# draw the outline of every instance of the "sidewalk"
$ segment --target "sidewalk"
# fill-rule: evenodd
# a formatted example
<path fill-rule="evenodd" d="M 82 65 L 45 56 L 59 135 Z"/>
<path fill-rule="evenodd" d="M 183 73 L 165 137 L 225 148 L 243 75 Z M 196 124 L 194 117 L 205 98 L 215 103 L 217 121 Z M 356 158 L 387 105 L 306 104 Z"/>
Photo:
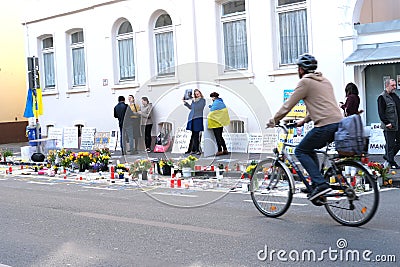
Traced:
<path fill-rule="evenodd" d="M 221 164 L 228 167 L 229 171 L 225 172 L 223 176 L 226 177 L 239 178 L 243 172 L 247 164 L 253 160 L 258 161 L 273 154 L 259 154 L 237 153 L 229 153 L 231 154 L 215 157 L 208 157 L 196 156 L 198 160 L 195 165 L 200 165 L 203 169 L 212 165 L 216 167 Z M 177 160 L 187 157 L 187 155 L 168 152 L 164 153 L 147 153 L 142 151 L 134 155 L 122 155 L 120 151 L 111 151 L 111 160 L 112 164 L 133 162 L 138 159 L 149 158 L 147 159 L 155 160 L 163 158 L 167 158 Z M 20 157 L 21 153 L 21 147 L 29 145 L 28 141 L 22 143 L 0 144 L 0 150 L 4 149 L 8 149 L 12 150 L 16 158 Z M 395 170 L 395 174 L 391 174 L 390 177 L 393 181 L 393 186 L 400 187 L 400 170 Z M 369 155 L 369 161 L 373 161 L 383 163 L 384 161 L 381 155 Z M 400 163 L 400 156 L 396 156 L 396 161 Z M 211 175 L 214 173 L 210 171 L 207 175 Z"/>

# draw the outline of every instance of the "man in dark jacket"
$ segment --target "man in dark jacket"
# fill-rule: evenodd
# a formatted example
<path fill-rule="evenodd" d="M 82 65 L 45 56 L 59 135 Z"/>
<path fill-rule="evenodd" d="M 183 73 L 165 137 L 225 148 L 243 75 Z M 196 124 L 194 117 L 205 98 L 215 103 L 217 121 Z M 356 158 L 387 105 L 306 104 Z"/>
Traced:
<path fill-rule="evenodd" d="M 378 112 L 381 122 L 381 127 L 384 131 L 384 136 L 386 141 L 385 150 L 385 154 L 383 157 L 390 165 L 391 169 L 398 169 L 400 168 L 396 162 L 395 163 L 394 157 L 400 149 L 400 129 L 399 125 L 400 107 L 400 99 L 396 93 L 396 81 L 393 79 L 389 79 L 385 81 L 385 89 L 379 96 L 377 100 L 378 104 Z"/>
<path fill-rule="evenodd" d="M 124 141 L 125 141 L 123 137 L 124 136 L 123 131 L 123 127 L 125 115 L 128 106 L 125 102 L 125 97 L 123 96 L 119 96 L 118 99 L 118 103 L 114 108 L 114 117 L 118 119 L 120 131 L 120 143 L 122 154 L 125 154 L 124 147 Z"/>

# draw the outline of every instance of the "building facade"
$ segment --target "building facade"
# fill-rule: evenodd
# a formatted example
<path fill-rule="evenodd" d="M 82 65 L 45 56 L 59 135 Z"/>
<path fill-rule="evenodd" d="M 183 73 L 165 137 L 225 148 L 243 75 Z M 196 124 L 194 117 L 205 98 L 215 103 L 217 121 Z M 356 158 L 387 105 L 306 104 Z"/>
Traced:
<path fill-rule="evenodd" d="M 338 101 L 343 101 L 345 84 L 355 82 L 359 87 L 365 124 L 377 122 L 376 98 L 383 89 L 382 75 L 393 77 L 399 76 L 400 8 L 397 0 L 305 0 L 275 0 L 267 1 L 245 0 L 152 0 L 145 3 L 135 0 L 116 0 L 71 4 L 60 11 L 46 10 L 43 6 L 40 15 L 25 18 L 27 56 L 39 57 L 44 113 L 40 118 L 43 134 L 50 127 L 89 126 L 105 131 L 118 129 L 117 121 L 113 117 L 113 110 L 119 95 L 135 95 L 137 100 L 146 95 L 154 105 L 154 136 L 165 126 L 174 133 L 177 128 L 185 126 L 188 113 L 181 100 L 186 89 L 200 88 L 210 105 L 209 94 L 214 91 L 219 92 L 230 111 L 232 121 L 227 131 L 256 133 L 265 131 L 264 126 L 267 121 L 283 102 L 285 90 L 293 90 L 298 80 L 297 67 L 294 63 L 299 55 L 306 52 L 313 54 L 318 60 L 318 69 L 333 83 Z M 370 58 L 364 56 L 373 50 L 377 55 Z M 205 115 L 209 112 L 206 105 Z"/>

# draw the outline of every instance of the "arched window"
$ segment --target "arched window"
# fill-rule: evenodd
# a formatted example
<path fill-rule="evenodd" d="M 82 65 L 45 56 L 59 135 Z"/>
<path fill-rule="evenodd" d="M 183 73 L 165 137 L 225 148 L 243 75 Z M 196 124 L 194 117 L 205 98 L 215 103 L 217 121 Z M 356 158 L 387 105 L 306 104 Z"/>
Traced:
<path fill-rule="evenodd" d="M 174 44 L 174 40 L 172 22 L 171 17 L 167 14 L 161 14 L 157 19 L 155 23 L 154 29 L 155 49 L 156 56 L 155 54 L 157 69 L 157 76 L 169 76 L 175 74 L 175 61 Z"/>
<path fill-rule="evenodd" d="M 248 52 L 247 41 L 246 18 L 245 0 L 241 0 L 239 1 L 232 1 L 222 4 L 222 9 L 221 20 L 223 33 L 224 55 L 224 60 L 225 70 L 243 70 L 248 69 Z"/>
<path fill-rule="evenodd" d="M 135 61 L 134 52 L 133 33 L 132 26 L 129 21 L 124 21 L 119 27 L 116 39 L 117 39 L 119 71 L 119 81 L 131 80 L 135 80 Z"/>

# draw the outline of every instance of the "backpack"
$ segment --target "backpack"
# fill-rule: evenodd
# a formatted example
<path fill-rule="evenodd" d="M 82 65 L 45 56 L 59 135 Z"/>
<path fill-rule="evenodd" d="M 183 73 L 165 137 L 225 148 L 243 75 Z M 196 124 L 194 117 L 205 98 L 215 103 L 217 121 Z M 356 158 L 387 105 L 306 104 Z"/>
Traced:
<path fill-rule="evenodd" d="M 343 118 L 339 123 L 338 131 L 335 134 L 334 140 L 335 144 L 335 148 L 337 152 L 338 152 L 340 156 L 348 156 L 361 155 L 364 151 L 365 145 L 365 141 L 363 125 L 361 119 L 361 115 L 356 114 Z"/>

